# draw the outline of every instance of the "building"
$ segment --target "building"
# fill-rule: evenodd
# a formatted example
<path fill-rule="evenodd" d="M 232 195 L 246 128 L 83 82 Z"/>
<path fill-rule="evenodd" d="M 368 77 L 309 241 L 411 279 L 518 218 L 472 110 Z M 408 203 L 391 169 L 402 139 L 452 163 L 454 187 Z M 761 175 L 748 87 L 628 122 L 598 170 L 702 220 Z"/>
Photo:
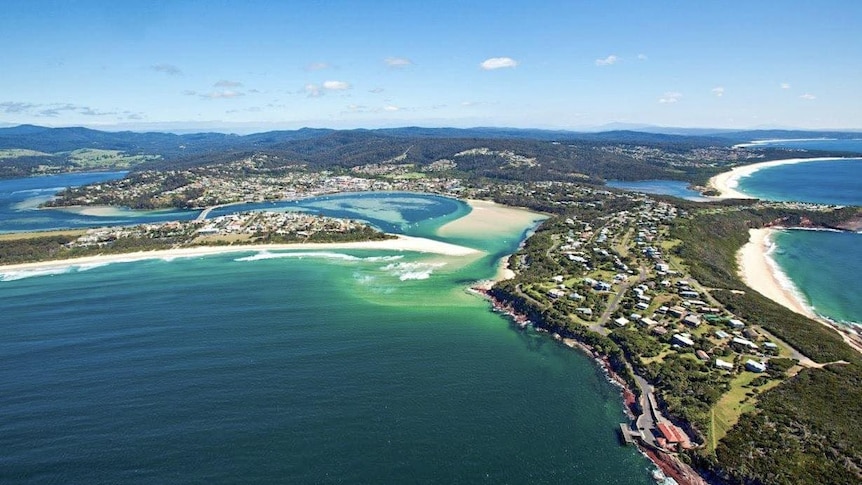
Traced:
<path fill-rule="evenodd" d="M 746 361 L 745 366 L 746 369 L 752 372 L 761 373 L 766 371 L 766 364 L 750 359 Z"/>
<path fill-rule="evenodd" d="M 683 346 L 690 347 L 694 345 L 694 341 L 691 339 L 689 334 L 674 334 L 672 338 L 672 342 L 678 345 Z"/>
<path fill-rule="evenodd" d="M 688 315 L 683 319 L 683 323 L 688 326 L 694 328 L 696 328 L 701 325 L 701 321 L 699 317 L 695 315 L 689 314 L 691 315 Z"/>
<path fill-rule="evenodd" d="M 758 346 L 749 340 L 739 337 L 734 337 L 731 342 L 731 345 L 742 347 L 746 350 L 757 350 Z"/>
<path fill-rule="evenodd" d="M 735 368 L 734 367 L 733 363 L 725 361 L 719 358 L 715 358 L 715 364 L 714 364 L 716 368 L 724 370 L 731 371 Z"/>
<path fill-rule="evenodd" d="M 685 313 L 685 309 L 679 306 L 675 306 L 668 309 L 667 313 L 674 317 L 678 318 L 682 318 Z"/>

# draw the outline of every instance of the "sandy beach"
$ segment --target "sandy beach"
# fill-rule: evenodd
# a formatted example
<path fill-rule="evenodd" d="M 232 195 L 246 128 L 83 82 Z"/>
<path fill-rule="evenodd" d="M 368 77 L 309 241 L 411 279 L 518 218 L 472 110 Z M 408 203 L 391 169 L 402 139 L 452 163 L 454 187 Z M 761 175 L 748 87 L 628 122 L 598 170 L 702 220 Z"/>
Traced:
<path fill-rule="evenodd" d="M 737 260 L 739 268 L 739 275 L 746 285 L 779 304 L 795 312 L 810 318 L 839 332 L 845 342 L 856 350 L 862 353 L 862 339 L 857 335 L 851 333 L 851 331 L 817 315 L 793 290 L 790 283 L 777 267 L 769 255 L 772 248 L 771 236 L 777 229 L 762 228 L 749 230 L 750 240 L 737 252 Z"/>
<path fill-rule="evenodd" d="M 772 246 L 771 237 L 775 229 L 749 229 L 750 240 L 740 250 L 737 257 L 741 277 L 747 285 L 770 299 L 798 313 L 811 318 L 818 317 L 803 303 L 799 299 L 788 286 L 787 281 L 783 284 L 769 255 Z"/>
<path fill-rule="evenodd" d="M 777 166 L 809 162 L 836 160 L 840 160 L 840 158 L 830 157 L 822 157 L 820 158 L 800 158 L 769 161 L 740 166 L 712 177 L 708 182 L 708 186 L 720 192 L 721 195 L 714 198 L 725 199 L 751 199 L 752 197 L 737 190 L 739 180 L 765 168 Z"/>
<path fill-rule="evenodd" d="M 484 200 L 469 199 L 465 201 L 473 209 L 468 215 L 444 225 L 438 229 L 437 233 L 444 237 L 472 237 L 499 232 L 508 232 L 529 226 L 532 222 L 546 217 L 541 214 L 522 208 L 511 207 Z"/>
<path fill-rule="evenodd" d="M 152 259 L 166 259 L 185 258 L 242 252 L 304 250 L 347 250 L 358 249 L 410 251 L 448 256 L 465 256 L 482 254 L 479 250 L 423 238 L 398 235 L 395 239 L 338 243 L 308 243 L 261 245 L 207 246 L 203 246 L 119 254 L 100 255 L 77 258 L 0 266 L 0 273 L 23 271 L 38 271 L 75 266 L 99 265 L 120 262 L 131 262 Z"/>

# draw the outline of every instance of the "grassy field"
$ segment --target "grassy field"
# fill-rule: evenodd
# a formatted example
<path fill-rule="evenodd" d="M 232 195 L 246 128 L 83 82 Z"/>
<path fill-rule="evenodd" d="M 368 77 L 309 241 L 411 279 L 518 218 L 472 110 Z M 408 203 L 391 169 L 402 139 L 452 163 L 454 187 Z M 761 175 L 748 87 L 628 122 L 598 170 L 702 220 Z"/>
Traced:
<path fill-rule="evenodd" d="M 42 156 L 51 156 L 51 154 L 46 153 L 33 150 L 23 149 L 0 149 L 0 160 L 14 159 L 19 157 Z"/>
<path fill-rule="evenodd" d="M 737 423 L 742 413 L 754 411 L 757 397 L 746 395 L 755 388 L 748 387 L 753 380 L 766 374 L 759 374 L 743 371 L 731 381 L 731 388 L 718 402 L 711 411 L 711 423 L 709 435 L 706 445 L 708 453 L 713 453 L 717 444 L 727 433 L 733 425 Z M 781 381 L 773 379 L 756 389 L 761 393 L 778 385 Z"/>
<path fill-rule="evenodd" d="M 9 233 L 0 234 L 0 241 L 27 239 L 31 239 L 52 236 L 70 236 L 77 237 L 85 234 L 87 230 L 85 229 L 75 229 L 71 230 L 44 231 L 36 232 Z"/>

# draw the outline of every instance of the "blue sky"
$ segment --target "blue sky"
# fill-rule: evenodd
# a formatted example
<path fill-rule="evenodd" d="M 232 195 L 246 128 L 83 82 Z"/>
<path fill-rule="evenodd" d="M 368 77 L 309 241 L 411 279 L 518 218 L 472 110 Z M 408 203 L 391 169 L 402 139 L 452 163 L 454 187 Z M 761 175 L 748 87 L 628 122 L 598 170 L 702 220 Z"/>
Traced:
<path fill-rule="evenodd" d="M 252 1 L 186 0 L 141 2 L 4 0 L 0 20 L 0 123 L 140 129 L 213 129 L 242 132 L 307 126 L 336 128 L 396 126 L 497 126 L 580 129 L 614 122 L 686 127 L 790 127 L 820 129 L 862 129 L 862 1 L 828 1 L 540 1 Z"/>

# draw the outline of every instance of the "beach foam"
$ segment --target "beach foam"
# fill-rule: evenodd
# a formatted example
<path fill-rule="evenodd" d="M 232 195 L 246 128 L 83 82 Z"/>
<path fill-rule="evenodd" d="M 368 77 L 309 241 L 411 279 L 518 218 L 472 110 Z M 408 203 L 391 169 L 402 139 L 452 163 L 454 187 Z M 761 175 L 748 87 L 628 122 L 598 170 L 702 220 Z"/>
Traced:
<path fill-rule="evenodd" d="M 447 263 L 439 262 L 434 263 L 418 262 L 402 262 L 386 265 L 380 269 L 398 277 L 400 281 L 417 280 L 424 280 L 429 278 L 433 274 L 434 270 L 443 267 Z"/>

